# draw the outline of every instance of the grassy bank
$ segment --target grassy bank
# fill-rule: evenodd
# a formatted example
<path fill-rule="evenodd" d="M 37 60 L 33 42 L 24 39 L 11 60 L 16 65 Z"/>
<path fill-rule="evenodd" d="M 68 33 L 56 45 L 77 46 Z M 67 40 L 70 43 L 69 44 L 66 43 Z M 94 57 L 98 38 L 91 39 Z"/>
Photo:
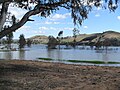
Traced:
<path fill-rule="evenodd" d="M 85 63 L 98 64 L 120 64 L 120 62 L 107 61 L 109 62 L 95 60 L 61 60 L 59 59 L 58 61 L 70 62 L 75 63 Z M 38 59 L 46 61 L 50 61 L 54 60 L 55 62 L 55 59 L 49 58 L 38 58 Z"/>

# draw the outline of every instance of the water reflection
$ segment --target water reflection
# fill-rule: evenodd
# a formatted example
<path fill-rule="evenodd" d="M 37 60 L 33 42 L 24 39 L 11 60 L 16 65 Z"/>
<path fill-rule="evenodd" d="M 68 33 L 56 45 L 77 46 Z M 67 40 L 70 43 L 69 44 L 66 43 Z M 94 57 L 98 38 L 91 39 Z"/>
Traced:
<path fill-rule="evenodd" d="M 109 61 L 116 61 L 120 62 L 120 47 L 117 47 L 118 49 L 116 50 L 116 46 L 114 50 L 114 47 L 112 47 L 113 49 L 108 50 L 107 52 L 104 50 L 96 50 L 92 49 L 94 50 L 88 49 L 82 49 L 81 50 L 82 46 L 79 46 L 78 49 L 52 49 L 48 50 L 46 47 L 46 45 L 32 45 L 31 48 L 24 48 L 28 50 L 27 51 L 21 50 L 23 51 L 5 51 L 7 52 L 0 51 L 0 59 L 18 59 L 37 60 L 37 58 L 41 57 L 44 58 L 51 58 L 57 60 L 63 59 L 66 60 L 100 60 L 108 62 Z"/>
<path fill-rule="evenodd" d="M 25 50 L 20 50 L 19 53 L 19 58 L 20 60 L 24 60 L 25 58 Z"/>
<path fill-rule="evenodd" d="M 2 56 L 6 58 L 4 59 L 12 59 L 13 55 L 14 54 L 10 51 L 9 50 L 6 54 L 2 54 L 5 56 Z"/>
<path fill-rule="evenodd" d="M 48 56 L 46 57 L 51 58 L 52 58 L 56 60 L 60 60 L 62 57 L 62 51 L 59 49 L 49 49 L 47 50 L 47 54 Z"/>
<path fill-rule="evenodd" d="M 102 60 L 107 63 L 109 59 L 109 55 L 106 51 L 106 53 L 102 53 Z"/>
<path fill-rule="evenodd" d="M 56 57 L 58 60 L 62 59 L 60 58 L 64 56 L 62 56 L 62 51 L 58 49 L 57 51 L 56 49 L 56 55 L 57 53 Z"/>
<path fill-rule="evenodd" d="M 54 57 L 53 52 L 52 54 L 53 50 L 52 49 L 48 49 L 47 52 L 48 59 L 49 58 Z"/>

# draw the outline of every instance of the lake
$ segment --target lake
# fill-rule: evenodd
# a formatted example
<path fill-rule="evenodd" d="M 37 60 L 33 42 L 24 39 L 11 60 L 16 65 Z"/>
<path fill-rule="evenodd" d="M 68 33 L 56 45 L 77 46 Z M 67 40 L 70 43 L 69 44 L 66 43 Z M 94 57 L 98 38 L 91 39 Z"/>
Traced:
<path fill-rule="evenodd" d="M 0 59 L 14 59 L 31 60 L 39 60 L 36 58 L 50 58 L 54 59 L 54 62 L 60 61 L 58 62 L 64 62 L 62 61 L 63 59 L 65 64 L 66 63 L 65 60 L 95 60 L 104 61 L 106 62 L 111 61 L 120 62 L 120 47 L 109 47 L 107 51 L 105 50 L 100 50 L 90 49 L 89 45 L 88 47 L 87 45 L 84 50 L 83 48 L 82 50 L 83 46 L 78 46 L 75 50 L 74 48 L 70 49 L 63 49 L 66 46 L 62 45 L 61 47 L 62 49 L 52 49 L 48 50 L 46 47 L 48 46 L 46 45 L 41 44 L 37 45 L 32 45 L 31 48 L 25 47 L 25 51 L 0 51 Z M 13 46 L 17 47 L 16 45 Z M 66 62 L 69 63 L 71 62 Z M 120 66 L 120 65 L 116 65 L 119 66 Z"/>

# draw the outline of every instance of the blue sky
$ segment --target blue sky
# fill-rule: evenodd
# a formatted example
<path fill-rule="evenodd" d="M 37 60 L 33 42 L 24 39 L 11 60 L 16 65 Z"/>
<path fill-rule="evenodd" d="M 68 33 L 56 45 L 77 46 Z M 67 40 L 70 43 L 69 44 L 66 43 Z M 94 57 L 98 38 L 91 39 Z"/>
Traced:
<path fill-rule="evenodd" d="M 120 8 L 118 8 L 115 12 L 110 12 L 110 11 L 106 9 L 106 10 L 100 8 L 96 8 L 89 13 L 88 17 L 89 18 L 84 21 L 83 20 L 82 26 L 78 27 L 73 25 L 72 19 L 68 10 L 62 9 L 61 9 L 55 13 L 51 14 L 51 16 L 46 18 L 43 18 L 38 15 L 30 17 L 36 21 L 32 22 L 28 22 L 22 27 L 14 33 L 14 38 L 17 39 L 19 38 L 20 34 L 24 34 L 26 38 L 28 38 L 37 35 L 44 35 L 48 36 L 51 35 L 56 37 L 61 29 L 63 32 L 63 36 L 72 36 L 73 34 L 72 30 L 73 30 L 74 27 L 77 27 L 79 29 L 80 33 L 80 34 L 84 34 L 99 33 L 110 30 L 117 31 L 119 32 L 120 30 Z M 10 10 L 11 11 L 20 19 L 26 12 L 27 11 L 16 8 L 11 7 Z M 19 10 L 19 14 L 18 12 Z"/>

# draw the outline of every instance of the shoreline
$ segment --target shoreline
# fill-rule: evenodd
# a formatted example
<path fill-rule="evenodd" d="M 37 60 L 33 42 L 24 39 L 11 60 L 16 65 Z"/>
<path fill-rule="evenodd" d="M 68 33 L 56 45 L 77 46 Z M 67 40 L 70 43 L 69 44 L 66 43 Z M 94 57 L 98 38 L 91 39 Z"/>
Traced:
<path fill-rule="evenodd" d="M 9 60 L 8 59 L 0 59 L 0 61 L 32 61 L 32 62 L 43 62 L 44 63 L 45 62 L 45 63 L 56 63 L 56 64 L 65 64 L 65 65 L 78 65 L 78 66 L 98 66 L 98 67 L 120 67 L 120 64 L 118 64 L 118 62 L 114 62 L 110 64 L 109 63 L 104 63 L 104 64 L 102 64 L 101 63 L 99 64 L 99 60 L 98 60 L 98 63 L 96 64 L 95 63 L 89 63 L 89 62 L 87 63 L 87 60 L 85 60 L 83 61 L 83 60 L 78 60 L 78 62 L 76 62 L 77 60 L 75 60 L 75 62 L 70 62 L 69 61 L 67 62 L 67 59 L 65 63 L 64 61 L 55 61 L 53 60 L 53 61 L 52 60 L 45 60 L 46 58 L 45 59 L 43 58 L 43 59 L 34 59 L 34 60 L 26 59 L 27 60 L 23 59 L 21 60 L 21 59 L 9 59 Z M 93 61 L 90 61 L 90 62 L 93 62 L 94 60 Z M 80 63 L 79 61 L 81 61 Z M 95 61 L 96 62 L 97 60 Z M 84 62 L 85 61 L 85 62 Z M 100 61 L 101 62 L 101 61 Z M 112 61 L 111 61 L 112 62 Z M 120 62 L 119 63 L 120 63 Z M 115 64 L 114 64 L 115 63 Z"/>
<path fill-rule="evenodd" d="M 93 65 L 85 65 L 67 64 L 62 63 L 54 62 L 56 63 L 51 62 L 47 62 L 30 60 L 0 60 L 0 90 L 120 90 L 120 67 L 99 66 Z"/>

